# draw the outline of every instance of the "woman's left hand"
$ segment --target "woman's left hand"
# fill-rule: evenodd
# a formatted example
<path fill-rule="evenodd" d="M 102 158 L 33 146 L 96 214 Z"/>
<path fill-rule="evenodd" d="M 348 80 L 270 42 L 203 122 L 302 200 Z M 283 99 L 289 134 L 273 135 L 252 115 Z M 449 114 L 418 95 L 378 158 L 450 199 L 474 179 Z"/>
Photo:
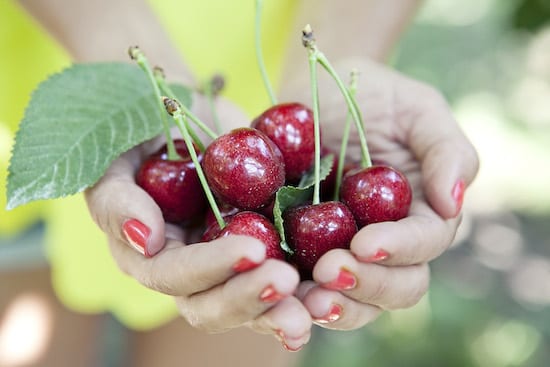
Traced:
<path fill-rule="evenodd" d="M 363 114 L 370 154 L 373 160 L 387 163 L 405 174 L 413 190 L 413 200 L 408 216 L 398 221 L 370 224 L 360 229 L 351 242 L 351 250 L 332 250 L 320 258 L 313 272 L 314 282 L 304 282 L 299 286 L 298 295 L 317 324 L 327 328 L 346 330 L 359 328 L 379 316 L 382 311 L 414 306 L 428 290 L 430 275 L 428 262 L 438 257 L 451 245 L 461 219 L 461 208 L 465 188 L 471 183 L 478 170 L 478 158 L 474 149 L 459 127 L 443 97 L 431 87 L 410 79 L 371 61 L 362 60 L 340 64 L 339 70 L 350 70 L 357 67 L 360 72 L 359 83 L 356 98 Z M 324 144 L 338 151 L 347 108 L 335 84 L 330 80 L 320 79 L 319 84 Z M 351 137 L 348 152 L 355 160 L 359 160 L 359 140 L 354 132 Z"/>

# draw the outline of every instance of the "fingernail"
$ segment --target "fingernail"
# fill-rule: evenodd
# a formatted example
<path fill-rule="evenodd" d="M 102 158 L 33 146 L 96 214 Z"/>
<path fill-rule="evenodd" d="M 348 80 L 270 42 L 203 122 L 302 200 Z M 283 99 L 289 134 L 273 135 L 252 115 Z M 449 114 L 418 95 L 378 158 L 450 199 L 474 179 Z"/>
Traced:
<path fill-rule="evenodd" d="M 240 273 L 248 271 L 255 268 L 260 264 L 255 262 L 245 257 L 242 257 L 238 262 L 234 264 L 232 268 L 235 272 Z"/>
<path fill-rule="evenodd" d="M 276 331 L 275 329 L 275 334 L 276 338 L 280 341 L 285 350 L 293 352 L 297 352 L 303 348 L 304 344 L 302 343 L 295 347 L 290 345 L 289 341 L 294 343 L 302 341 L 305 335 L 297 338 L 292 338 L 286 337 L 282 331 L 282 330 L 278 329 Z"/>
<path fill-rule="evenodd" d="M 465 184 L 464 180 L 460 179 L 455 183 L 455 184 L 451 192 L 453 200 L 455 201 L 456 207 L 456 211 L 455 216 L 459 214 L 461 210 L 463 202 L 464 196 Z"/>
<path fill-rule="evenodd" d="M 296 352 L 300 351 L 303 347 L 303 344 L 296 347 L 292 347 L 287 344 L 287 343 L 283 341 L 282 344 L 284 348 L 288 351 L 292 352 Z"/>
<path fill-rule="evenodd" d="M 332 305 L 329 311 L 325 316 L 318 318 L 315 319 L 316 322 L 322 324 L 326 324 L 334 322 L 338 320 L 341 316 L 343 312 L 343 309 L 341 305 L 337 304 L 332 304 Z"/>
<path fill-rule="evenodd" d="M 380 262 L 385 260 L 389 258 L 389 253 L 382 249 L 378 249 L 374 255 L 363 258 L 359 258 L 360 261 L 370 263 Z"/>
<path fill-rule="evenodd" d="M 323 284 L 324 287 L 329 289 L 336 290 L 349 290 L 354 288 L 357 284 L 357 280 L 354 274 L 349 271 L 345 269 L 341 269 L 336 279 L 330 282 Z"/>
<path fill-rule="evenodd" d="M 261 292 L 259 297 L 262 302 L 267 303 L 273 303 L 278 301 L 284 298 L 284 296 L 278 292 L 277 291 L 272 285 L 269 285 Z"/>
<path fill-rule="evenodd" d="M 150 228 L 141 222 L 136 219 L 129 219 L 124 222 L 122 226 L 123 233 L 131 247 L 132 247 L 144 256 L 149 257 L 149 255 L 147 252 L 146 245 L 150 236 L 151 232 Z"/>

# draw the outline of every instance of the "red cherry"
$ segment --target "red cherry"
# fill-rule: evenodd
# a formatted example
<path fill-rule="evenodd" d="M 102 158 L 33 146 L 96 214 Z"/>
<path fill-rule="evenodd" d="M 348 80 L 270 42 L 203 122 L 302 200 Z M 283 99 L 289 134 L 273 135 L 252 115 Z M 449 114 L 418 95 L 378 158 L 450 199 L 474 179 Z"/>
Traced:
<path fill-rule="evenodd" d="M 389 166 L 381 165 L 383 166 L 373 166 L 363 169 L 353 170 L 344 176 L 340 193 L 341 199 L 350 209 L 353 213 L 360 227 L 373 223 L 385 221 L 395 221 L 403 218 L 407 216 L 412 200 L 412 192 L 411 187 L 406 177 L 399 171 Z"/>
<path fill-rule="evenodd" d="M 224 203 L 222 204 L 218 204 L 218 208 L 220 212 L 222 218 L 225 218 L 233 215 L 241 211 L 237 208 L 228 204 Z M 208 228 L 215 223 L 217 223 L 217 220 L 211 208 L 208 208 L 205 215 L 205 227 Z"/>
<path fill-rule="evenodd" d="M 312 111 L 307 107 L 299 103 L 285 103 L 273 106 L 265 111 L 253 121 L 251 126 L 265 133 L 277 146 L 280 150 L 284 158 L 287 182 L 297 183 L 300 179 L 313 165 L 315 148 L 314 139 L 314 124 Z"/>
<path fill-rule="evenodd" d="M 290 208 L 284 211 L 283 216 L 286 240 L 294 252 L 290 259 L 297 267 L 303 279 L 311 279 L 313 269 L 319 258 L 327 252 L 336 248 L 348 249 L 351 241 L 357 231 L 357 227 L 352 213 L 343 203 L 335 201 L 329 201 L 314 205 L 306 205 Z"/>
<path fill-rule="evenodd" d="M 205 151 L 202 165 L 210 187 L 219 200 L 244 210 L 254 210 L 269 204 L 277 191 L 284 183 L 285 177 L 285 169 L 282 155 L 276 145 L 261 131 L 251 128 L 238 128 L 215 139 Z"/>
<path fill-rule="evenodd" d="M 180 160 L 168 160 L 166 145 L 143 162 L 136 175 L 136 183 L 150 195 L 160 208 L 166 221 L 174 223 L 180 223 L 192 220 L 203 214 L 207 205 L 207 201 L 195 168 L 184 140 L 174 140 L 176 149 L 181 158 Z M 200 161 L 203 156 L 195 148 Z"/>
<path fill-rule="evenodd" d="M 338 162 L 339 156 L 335 153 L 326 148 L 323 147 L 321 153 L 321 158 L 331 154 L 333 155 L 331 170 L 324 180 L 321 181 L 321 188 L 320 186 L 322 201 L 329 201 L 333 199 L 336 181 L 337 172 L 338 166 Z M 354 162 L 346 160 L 343 170 L 343 176 L 349 171 L 353 169 L 360 168 L 360 164 L 358 162 Z"/>
<path fill-rule="evenodd" d="M 217 222 L 208 227 L 203 236 L 203 241 L 210 241 L 214 239 L 231 235 L 245 235 L 253 237 L 265 244 L 266 248 L 266 257 L 281 260 L 285 260 L 286 256 L 280 245 L 280 237 L 274 225 L 265 217 L 259 213 L 248 211 L 243 211 L 225 218 L 226 222 L 226 226 L 221 230 Z"/>

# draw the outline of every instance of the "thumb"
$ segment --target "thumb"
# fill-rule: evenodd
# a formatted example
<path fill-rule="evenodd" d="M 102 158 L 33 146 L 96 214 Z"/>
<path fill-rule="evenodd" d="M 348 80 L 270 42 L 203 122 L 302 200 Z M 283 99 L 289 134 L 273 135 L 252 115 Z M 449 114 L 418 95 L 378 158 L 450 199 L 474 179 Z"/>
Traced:
<path fill-rule="evenodd" d="M 136 157 L 138 154 L 137 150 L 133 150 L 119 157 L 96 184 L 85 192 L 86 201 L 92 217 L 96 223 L 109 238 L 126 243 L 146 257 L 150 257 L 156 254 L 165 246 L 165 223 L 159 207 L 150 196 L 135 183 L 134 177 Z"/>

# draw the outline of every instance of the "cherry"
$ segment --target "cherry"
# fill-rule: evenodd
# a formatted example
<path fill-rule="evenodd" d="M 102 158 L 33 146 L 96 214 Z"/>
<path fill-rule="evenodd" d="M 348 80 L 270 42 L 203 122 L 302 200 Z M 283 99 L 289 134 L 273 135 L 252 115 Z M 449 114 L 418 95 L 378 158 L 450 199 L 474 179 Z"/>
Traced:
<path fill-rule="evenodd" d="M 262 132 L 256 129 L 243 127 L 235 129 L 217 138 L 209 145 L 204 154 L 202 165 L 211 190 L 221 201 L 244 210 L 254 210 L 269 204 L 277 191 L 285 182 L 285 168 L 282 154 L 275 144 Z"/>
<path fill-rule="evenodd" d="M 255 211 L 263 215 L 271 221 L 273 222 L 274 220 L 274 215 L 275 199 L 272 200 L 272 201 L 263 207 L 256 210 Z"/>
<path fill-rule="evenodd" d="M 412 191 L 409 183 L 407 179 L 401 172 L 387 165 L 376 165 L 366 168 L 353 170 L 349 172 L 344 176 L 340 193 L 341 199 L 350 209 L 353 213 L 359 226 L 362 227 L 368 224 L 386 221 L 395 221 L 403 218 L 407 216 L 412 200 Z"/>
<path fill-rule="evenodd" d="M 221 217 L 224 218 L 228 217 L 235 214 L 240 211 L 239 209 L 235 207 L 225 203 L 221 203 L 223 204 L 218 204 L 218 208 L 220 212 Z M 205 215 L 205 224 L 206 228 L 210 227 L 212 224 L 217 223 L 217 220 L 212 208 L 208 208 L 208 209 Z"/>
<path fill-rule="evenodd" d="M 350 242 L 357 231 L 357 226 L 352 213 L 342 202 L 334 201 L 328 201 L 316 205 L 308 204 L 287 209 L 283 214 L 285 236 L 289 246 L 293 249 L 294 253 L 289 260 L 296 265 L 303 279 L 311 279 L 313 269 L 319 258 L 332 249 L 341 248 L 345 249 L 349 248 Z"/>
<path fill-rule="evenodd" d="M 195 168 L 184 140 L 176 139 L 174 145 L 181 159 L 177 160 L 168 160 L 167 146 L 165 145 L 143 162 L 136 175 L 136 183 L 150 195 L 160 208 L 166 221 L 174 223 L 181 223 L 194 219 L 205 211 L 207 202 Z"/>
<path fill-rule="evenodd" d="M 332 153 L 333 157 L 332 164 L 330 172 L 320 184 L 321 197 L 323 198 L 323 201 L 329 201 L 334 199 L 334 194 L 337 176 L 338 160 L 339 159 L 338 155 L 327 148 L 323 147 L 321 151 L 321 157 L 324 157 Z M 353 169 L 360 168 L 359 162 L 355 162 L 347 160 L 343 168 L 343 173 L 344 175 L 349 171 Z"/>
<path fill-rule="evenodd" d="M 314 141 L 314 128 L 313 113 L 309 108 L 302 104 L 298 103 L 284 103 L 275 105 L 266 110 L 253 121 L 251 126 L 265 133 L 277 146 L 280 150 L 284 158 L 286 175 L 287 181 L 291 183 L 297 183 L 305 172 L 311 169 L 314 162 L 314 154 L 315 150 Z"/>
<path fill-rule="evenodd" d="M 226 226 L 221 230 L 216 221 L 210 225 L 202 236 L 203 241 L 210 241 L 217 238 L 232 235 L 245 235 L 253 237 L 264 243 L 266 247 L 266 257 L 285 261 L 286 255 L 280 245 L 280 237 L 274 225 L 264 216 L 258 213 L 250 211 L 242 211 L 225 218 L 226 222 Z"/>

